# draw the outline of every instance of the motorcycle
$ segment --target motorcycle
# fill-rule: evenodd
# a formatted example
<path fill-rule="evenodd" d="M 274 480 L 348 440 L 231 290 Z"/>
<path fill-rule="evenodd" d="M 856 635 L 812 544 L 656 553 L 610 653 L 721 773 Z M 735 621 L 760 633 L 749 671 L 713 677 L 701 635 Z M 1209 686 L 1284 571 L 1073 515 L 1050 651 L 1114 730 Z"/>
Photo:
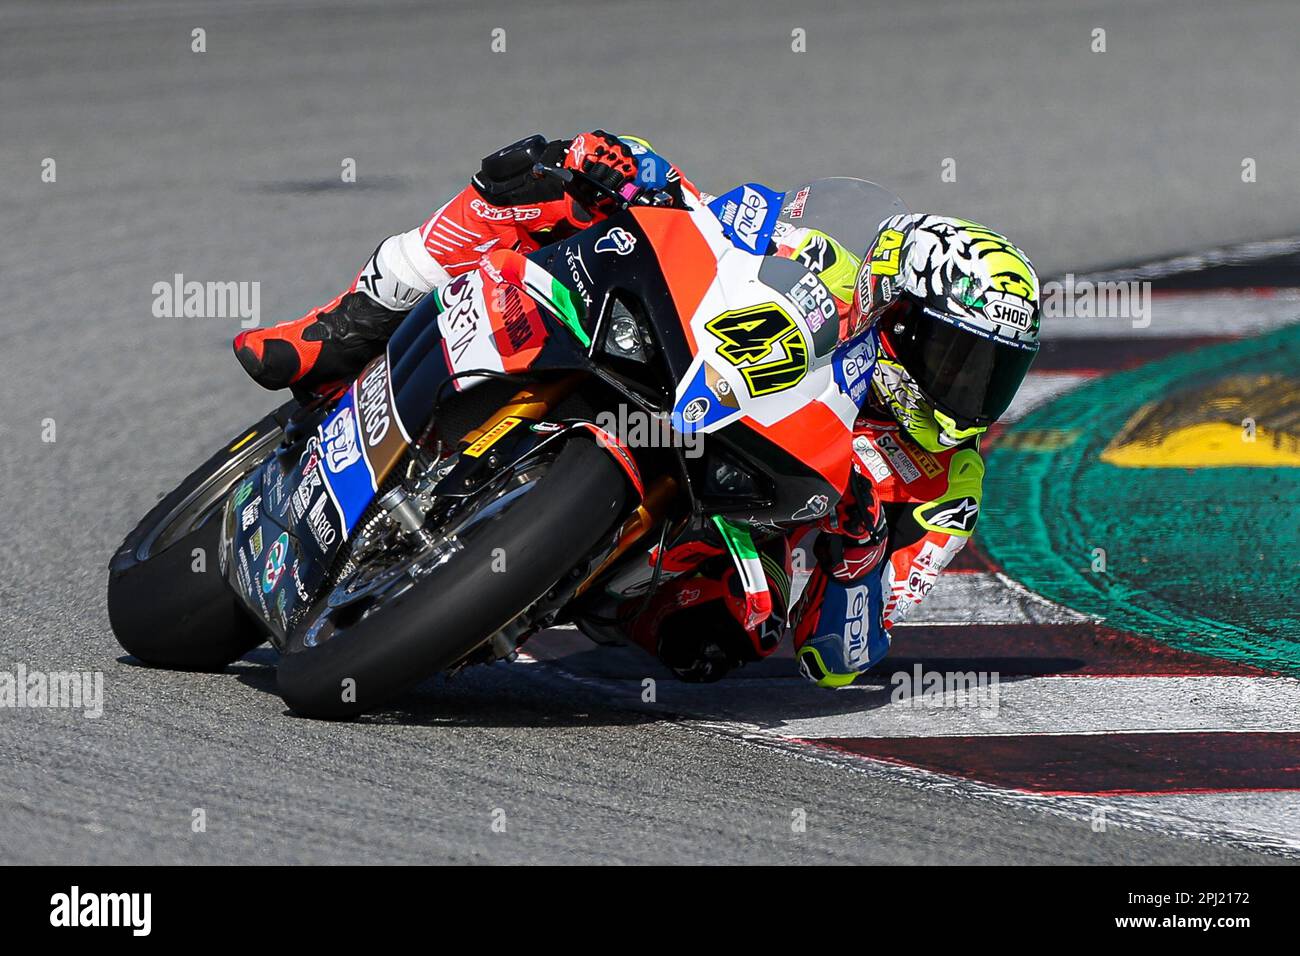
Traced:
<path fill-rule="evenodd" d="M 808 262 L 762 255 L 775 232 L 812 225 L 852 248 L 866 249 L 880 220 L 906 210 L 900 199 L 876 184 L 845 178 L 819 180 L 783 193 L 751 182 L 705 204 L 654 190 L 613 192 L 580 173 L 539 166 L 533 172 L 602 193 L 617 207 L 604 221 L 528 255 L 501 249 L 424 298 L 352 384 L 327 396 L 286 403 L 230 440 L 149 512 L 112 556 L 108 588 L 109 621 L 123 649 L 147 665 L 218 670 L 269 639 L 279 653 L 277 688 L 292 712 L 337 719 L 377 708 L 431 675 L 513 656 L 531 634 L 558 623 L 574 623 L 597 643 L 613 641 L 664 580 L 724 562 L 734 564 L 744 590 L 747 625 L 757 626 L 773 612 L 758 547 L 828 514 L 848 482 L 853 422 L 876 354 L 869 333 L 842 343 L 834 301 Z M 681 441 L 630 442 L 609 424 L 635 413 Z M 808 255 L 835 254 L 825 243 Z"/>

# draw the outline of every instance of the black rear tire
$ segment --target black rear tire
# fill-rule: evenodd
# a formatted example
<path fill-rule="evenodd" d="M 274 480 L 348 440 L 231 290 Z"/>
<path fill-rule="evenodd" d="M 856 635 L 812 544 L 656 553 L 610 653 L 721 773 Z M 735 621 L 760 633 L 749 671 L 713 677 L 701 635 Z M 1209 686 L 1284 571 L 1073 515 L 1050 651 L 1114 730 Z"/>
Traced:
<path fill-rule="evenodd" d="M 299 715 L 324 718 L 351 717 L 380 706 L 426 678 L 459 661 L 543 595 L 608 534 L 623 511 L 627 481 L 609 454 L 584 439 L 570 440 L 534 487 L 494 518 L 447 563 L 365 616 L 313 646 L 305 642 L 312 616 L 291 636 L 278 668 L 279 691 L 286 704 Z M 504 569 L 493 562 L 504 556 Z"/>
<path fill-rule="evenodd" d="M 233 438 L 154 507 L 127 536 L 111 560 L 107 596 L 110 624 L 120 645 L 129 654 L 145 664 L 179 670 L 220 670 L 266 640 L 266 632 L 239 602 L 220 572 L 221 516 L 226 493 L 264 459 L 267 443 L 277 444 L 284 426 L 297 404 L 291 401 Z M 184 509 L 193 496 L 217 497 L 215 504 L 190 515 Z M 232 453 L 230 448 L 255 429 L 257 435 Z M 202 554 L 201 570 L 194 570 L 200 550 Z"/>

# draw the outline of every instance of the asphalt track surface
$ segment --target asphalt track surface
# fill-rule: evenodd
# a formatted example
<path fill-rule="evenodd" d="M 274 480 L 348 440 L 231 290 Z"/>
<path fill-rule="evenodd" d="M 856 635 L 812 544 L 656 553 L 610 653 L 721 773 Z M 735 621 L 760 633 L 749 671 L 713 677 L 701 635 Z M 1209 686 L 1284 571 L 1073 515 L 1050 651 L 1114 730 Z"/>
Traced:
<path fill-rule="evenodd" d="M 599 125 L 646 134 L 706 189 L 749 178 L 781 185 L 821 175 L 859 175 L 893 185 L 912 205 L 981 219 L 1014 235 L 1046 273 L 1097 267 L 1243 239 L 1300 233 L 1300 149 L 1294 117 L 1300 11 L 1293 3 L 1093 3 L 809 4 L 558 4 L 6 3 L 0 10 L 0 154 L 4 284 L 0 558 L 0 667 L 104 670 L 107 712 L 98 721 L 62 711 L 0 711 L 0 860 L 14 862 L 750 862 L 1229 863 L 1275 857 L 1141 826 L 1094 832 L 1086 820 L 913 782 L 863 764 L 820 758 L 651 708 L 545 663 L 496 666 L 424 685 L 382 716 L 352 724 L 317 723 L 289 717 L 274 692 L 273 655 L 263 648 L 221 675 L 162 674 L 122 661 L 103 608 L 107 558 L 130 526 L 204 454 L 274 402 L 245 380 L 228 349 L 237 320 L 153 318 L 153 284 L 181 272 L 187 279 L 260 281 L 262 321 L 287 319 L 337 293 L 381 237 L 415 224 L 461 184 L 483 154 L 534 129 L 556 136 Z M 506 53 L 488 52 L 493 27 L 506 27 Z M 808 53 L 790 52 L 792 29 L 807 29 Z M 1107 29 L 1107 53 L 1089 51 L 1093 28 Z M 343 158 L 356 159 L 358 182 L 340 183 Z M 193 28 L 207 30 L 207 53 L 190 52 Z M 1258 182 L 1241 182 L 1242 158 L 1256 159 Z M 940 182 L 941 162 L 956 159 L 957 182 Z M 41 182 L 44 158 L 56 159 L 57 182 Z M 806 810 L 807 832 L 791 832 L 792 813 Z M 190 829 L 196 808 L 206 811 L 206 833 Z M 57 441 L 41 441 L 44 420 L 55 420 Z"/>

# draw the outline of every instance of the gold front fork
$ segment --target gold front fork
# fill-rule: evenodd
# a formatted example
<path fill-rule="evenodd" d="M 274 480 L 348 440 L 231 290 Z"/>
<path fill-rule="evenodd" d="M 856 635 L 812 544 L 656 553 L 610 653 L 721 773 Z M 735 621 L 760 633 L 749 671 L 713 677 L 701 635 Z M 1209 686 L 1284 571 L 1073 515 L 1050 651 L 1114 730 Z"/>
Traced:
<path fill-rule="evenodd" d="M 656 478 L 649 488 L 642 503 L 625 521 L 619 531 L 614 550 L 577 588 L 575 596 L 583 594 L 608 568 L 651 530 L 666 514 L 668 507 L 676 496 L 678 488 L 677 480 L 667 475 Z"/>

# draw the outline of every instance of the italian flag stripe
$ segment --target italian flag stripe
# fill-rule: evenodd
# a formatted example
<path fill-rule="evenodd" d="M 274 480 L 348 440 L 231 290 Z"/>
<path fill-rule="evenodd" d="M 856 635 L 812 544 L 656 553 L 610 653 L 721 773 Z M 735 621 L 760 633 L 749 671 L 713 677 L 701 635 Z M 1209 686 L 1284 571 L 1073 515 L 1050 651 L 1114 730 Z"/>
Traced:
<path fill-rule="evenodd" d="M 744 626 L 748 629 L 755 627 L 772 614 L 772 602 L 761 560 L 748 529 L 730 522 L 720 516 L 714 516 L 713 520 L 725 542 L 737 569 L 746 597 L 747 619 Z"/>
<path fill-rule="evenodd" d="M 569 328 L 584 347 L 590 347 L 591 337 L 582 326 L 580 314 L 568 289 L 543 268 L 530 260 L 525 260 L 523 279 L 526 289 L 544 304 Z"/>

